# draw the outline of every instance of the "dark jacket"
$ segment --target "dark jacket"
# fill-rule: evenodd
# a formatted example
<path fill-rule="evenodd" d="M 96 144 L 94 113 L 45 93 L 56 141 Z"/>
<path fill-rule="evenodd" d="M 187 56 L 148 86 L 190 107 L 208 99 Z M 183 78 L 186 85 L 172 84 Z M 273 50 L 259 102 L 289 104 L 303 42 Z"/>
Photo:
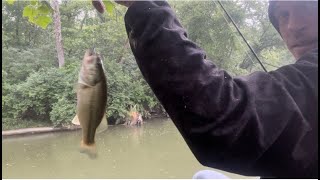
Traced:
<path fill-rule="evenodd" d="M 219 68 L 210 61 L 205 59 L 205 52 L 194 43 L 187 38 L 187 33 L 181 25 L 169 5 L 165 1 L 147 2 L 138 1 L 129 8 L 125 17 L 125 23 L 132 50 L 138 65 L 145 79 L 169 115 L 193 153 L 200 163 L 206 166 L 244 175 L 289 178 L 298 178 L 318 177 L 318 77 L 318 53 L 317 49 L 306 55 L 294 64 L 288 65 L 271 72 L 256 72 L 244 77 L 232 77 L 225 71 Z"/>

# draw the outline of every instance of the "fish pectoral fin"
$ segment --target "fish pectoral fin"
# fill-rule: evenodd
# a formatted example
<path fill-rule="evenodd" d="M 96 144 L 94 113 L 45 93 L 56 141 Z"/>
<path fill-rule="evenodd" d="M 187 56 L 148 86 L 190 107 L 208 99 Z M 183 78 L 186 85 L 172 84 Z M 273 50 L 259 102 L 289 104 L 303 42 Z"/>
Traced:
<path fill-rule="evenodd" d="M 106 114 L 105 113 L 101 121 L 101 122 L 97 128 L 96 131 L 97 135 L 98 134 L 104 131 L 108 128 L 108 123 L 106 118 Z"/>
<path fill-rule="evenodd" d="M 77 115 L 76 114 L 72 121 L 72 124 L 76 125 L 80 125 L 80 123 L 79 119 Z"/>

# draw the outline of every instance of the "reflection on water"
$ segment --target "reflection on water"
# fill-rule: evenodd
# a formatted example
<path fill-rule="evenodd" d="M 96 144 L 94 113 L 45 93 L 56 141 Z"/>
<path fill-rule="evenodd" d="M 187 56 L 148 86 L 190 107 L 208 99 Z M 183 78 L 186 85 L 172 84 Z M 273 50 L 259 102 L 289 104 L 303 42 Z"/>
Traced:
<path fill-rule="evenodd" d="M 2 139 L 2 173 L 3 178 L 104 178 L 191 178 L 196 171 L 204 169 L 210 169 L 199 164 L 176 129 L 171 120 L 167 119 L 156 119 L 145 122 L 141 127 L 111 126 L 105 131 L 97 134 L 96 139 L 98 157 L 92 160 L 85 154 L 79 153 L 79 148 L 81 136 L 81 131 L 53 133 L 21 137 L 7 138 Z M 245 178 L 242 176 L 227 173 L 223 173 L 232 178 Z"/>

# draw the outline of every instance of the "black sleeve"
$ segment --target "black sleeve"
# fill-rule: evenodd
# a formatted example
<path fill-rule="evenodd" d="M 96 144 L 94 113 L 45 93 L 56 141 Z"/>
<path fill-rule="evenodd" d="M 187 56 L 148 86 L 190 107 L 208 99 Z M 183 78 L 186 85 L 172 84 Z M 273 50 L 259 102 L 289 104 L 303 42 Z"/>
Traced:
<path fill-rule="evenodd" d="M 301 176 L 300 171 L 305 171 L 310 166 L 308 160 L 315 157 L 314 152 L 310 157 L 304 154 L 297 155 L 298 159 L 302 157 L 304 163 L 297 162 L 294 150 L 307 134 L 312 129 L 293 98 L 286 88 L 285 84 L 291 83 L 284 73 L 295 74 L 297 67 L 288 66 L 281 70 L 269 73 L 261 72 L 256 72 L 247 76 L 233 78 L 225 71 L 220 69 L 210 61 L 206 60 L 204 51 L 187 38 L 187 34 L 178 21 L 168 3 L 163 1 L 137 1 L 129 8 L 125 17 L 125 23 L 130 42 L 131 48 L 140 69 L 144 77 L 157 97 L 164 107 L 193 153 L 202 165 L 250 176 Z"/>

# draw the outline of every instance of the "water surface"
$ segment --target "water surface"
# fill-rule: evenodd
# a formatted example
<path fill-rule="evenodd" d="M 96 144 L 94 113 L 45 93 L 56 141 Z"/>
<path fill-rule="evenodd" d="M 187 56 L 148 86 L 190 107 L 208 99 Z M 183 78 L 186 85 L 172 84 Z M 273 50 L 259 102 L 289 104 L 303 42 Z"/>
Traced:
<path fill-rule="evenodd" d="M 98 157 L 92 161 L 86 154 L 79 153 L 79 148 L 81 137 L 81 131 L 51 133 L 38 135 L 33 135 L 21 137 L 2 138 L 2 178 L 9 178 L 100 178 L 104 179 L 113 178 L 184 178 L 190 179 L 198 170 L 211 169 L 201 165 L 195 158 L 170 119 L 154 119 L 148 121 L 140 127 L 128 127 L 121 125 L 115 126 L 111 126 L 105 131 L 97 134 L 96 138 Z M 243 176 L 222 172 L 231 178 L 246 178 Z"/>

